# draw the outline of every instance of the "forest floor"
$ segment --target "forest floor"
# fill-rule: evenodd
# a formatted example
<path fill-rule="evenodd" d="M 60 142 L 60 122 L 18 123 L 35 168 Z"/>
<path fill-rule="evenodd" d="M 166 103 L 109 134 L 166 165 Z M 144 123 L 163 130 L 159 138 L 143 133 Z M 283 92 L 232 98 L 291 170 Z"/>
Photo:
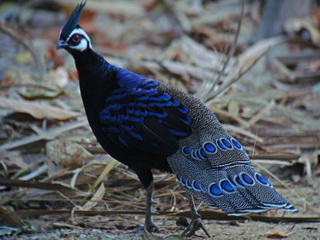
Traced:
<path fill-rule="evenodd" d="M 139 239 L 148 240 L 159 240 L 163 239 L 170 240 L 176 240 L 183 239 L 178 236 L 183 232 L 185 227 L 177 224 L 177 218 L 163 217 L 154 216 L 154 221 L 161 230 L 161 234 L 147 234 L 142 232 L 134 233 L 128 233 L 137 227 L 142 225 L 144 220 L 144 216 L 123 215 L 114 216 L 76 216 L 76 222 L 82 226 L 78 228 L 70 223 L 70 217 L 67 215 L 63 216 L 59 215 L 45 216 L 39 218 L 27 219 L 37 229 L 34 233 L 22 234 L 11 239 L 101 239 L 137 240 Z M 280 223 L 255 221 L 249 220 L 203 220 L 205 226 L 211 237 L 207 238 L 204 232 L 199 230 L 195 236 L 185 239 L 201 239 L 232 240 L 236 239 L 241 240 L 259 239 L 257 240 L 272 239 L 307 240 L 320 240 L 320 235 L 319 222 L 306 222 L 302 218 L 300 222 Z M 299 218 L 312 217 L 319 218 L 320 212 L 319 200 L 320 195 L 318 190 L 320 186 L 320 178 L 316 178 L 311 186 L 304 184 L 295 184 L 291 189 L 280 189 L 279 192 L 285 196 L 300 212 L 287 214 L 280 210 L 275 216 L 283 217 L 282 216 Z M 63 223 L 53 228 L 52 223 Z M 70 224 L 68 228 L 63 228 L 63 224 Z M 207 211 L 204 207 L 202 211 Z"/>
<path fill-rule="evenodd" d="M 211 238 L 207 238 L 201 229 L 191 239 L 208 239 L 225 240 L 259 239 L 320 240 L 320 166 L 319 161 L 320 149 L 320 53 L 313 34 L 319 34 L 319 10 L 314 16 L 318 21 L 295 20 L 311 33 L 311 39 L 294 41 L 285 37 L 255 39 L 254 35 L 259 25 L 261 1 L 254 1 L 246 7 L 238 41 L 225 73 L 218 83 L 210 90 L 226 57 L 237 31 L 240 10 L 239 1 L 192 1 L 201 5 L 192 4 L 187 1 L 176 1 L 173 6 L 167 1 L 148 0 L 144 1 L 106 1 L 92 0 L 87 3 L 79 23 L 89 35 L 95 50 L 103 55 L 112 64 L 129 69 L 140 74 L 175 86 L 203 100 L 209 94 L 205 105 L 215 113 L 227 131 L 245 146 L 257 171 L 266 176 L 276 189 L 298 209 L 298 213 L 275 211 L 242 217 L 228 217 L 218 210 L 209 208 L 196 199 L 197 205 Z M 158 234 L 143 232 L 131 233 L 144 223 L 145 192 L 132 171 L 112 158 L 101 149 L 87 123 L 81 99 L 77 74 L 72 57 L 64 51 L 56 51 L 60 30 L 78 1 L 70 0 L 54 0 L 50 1 L 33 1 L 29 4 L 21 4 L 17 1 L 2 1 L 0 5 L 0 34 L 0 239 L 110 239 L 179 240 L 189 216 L 189 206 L 183 190 L 172 174 L 154 171 L 155 184 L 154 199 L 158 202 L 152 207 L 159 213 L 154 216 L 154 220 L 162 232 Z"/>

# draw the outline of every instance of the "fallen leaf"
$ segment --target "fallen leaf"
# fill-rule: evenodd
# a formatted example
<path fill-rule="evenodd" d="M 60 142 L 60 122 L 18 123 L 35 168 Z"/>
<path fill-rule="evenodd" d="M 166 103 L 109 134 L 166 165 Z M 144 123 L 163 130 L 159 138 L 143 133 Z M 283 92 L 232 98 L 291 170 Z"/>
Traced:
<path fill-rule="evenodd" d="M 105 187 L 103 183 L 101 183 L 100 187 L 98 189 L 90 200 L 92 201 L 85 202 L 87 203 L 81 208 L 84 210 L 90 210 L 99 203 L 100 199 L 101 201 L 105 193 Z"/>
<path fill-rule="evenodd" d="M 25 225 L 18 216 L 12 209 L 8 208 L 6 208 L 0 207 L 0 225 L 2 226 L 6 226 L 14 228 L 21 228 Z"/>
<path fill-rule="evenodd" d="M 293 234 L 294 233 L 293 230 L 294 226 L 292 227 L 284 227 L 280 226 L 270 230 L 267 232 L 266 232 L 265 236 L 268 238 L 285 238 Z"/>
<path fill-rule="evenodd" d="M 13 168 L 17 167 L 25 170 L 29 168 L 29 165 L 25 163 L 22 156 L 20 152 L 16 151 L 2 151 L 1 154 L 0 161 L 7 166 Z"/>
<path fill-rule="evenodd" d="M 81 115 L 78 113 L 54 107 L 44 104 L 35 103 L 27 101 L 10 99 L 8 98 L 0 97 L 0 106 L 6 108 L 12 109 L 16 111 L 17 112 L 30 114 L 32 116 L 37 119 L 54 118 L 52 119 L 63 120 L 67 120 Z"/>
<path fill-rule="evenodd" d="M 52 99 L 57 97 L 62 94 L 63 94 L 63 91 L 61 90 L 55 90 L 41 89 L 37 88 L 39 89 L 26 89 L 23 91 L 19 91 L 19 95 L 25 99 L 29 100 L 44 99 Z"/>
<path fill-rule="evenodd" d="M 46 145 L 46 152 L 47 158 L 49 162 L 48 165 L 52 162 L 59 166 L 75 168 L 77 167 L 81 167 L 84 163 L 84 161 L 91 158 L 92 154 L 90 153 L 84 148 L 79 144 L 70 141 L 66 141 L 55 140 L 48 142 Z"/>
<path fill-rule="evenodd" d="M 53 223 L 53 226 L 59 228 L 68 228 L 81 230 L 84 228 L 81 228 L 81 227 L 70 224 L 64 223 Z M 74 239 L 69 237 L 66 239 L 69 240 Z"/>

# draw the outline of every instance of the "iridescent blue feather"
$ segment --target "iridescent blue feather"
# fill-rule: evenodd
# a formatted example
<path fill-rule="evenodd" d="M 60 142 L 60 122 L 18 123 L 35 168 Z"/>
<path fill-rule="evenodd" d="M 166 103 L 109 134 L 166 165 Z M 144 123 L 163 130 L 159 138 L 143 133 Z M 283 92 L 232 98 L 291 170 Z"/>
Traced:
<path fill-rule="evenodd" d="M 117 88 L 113 89 L 106 99 L 105 103 L 105 107 L 100 113 L 100 121 L 107 126 L 105 130 L 109 135 L 113 142 L 127 148 L 131 148 L 142 147 L 151 151 L 161 152 L 167 154 L 172 154 L 178 150 L 178 139 L 187 136 L 192 132 L 190 126 L 192 122 L 188 115 L 188 109 L 180 102 L 176 100 L 169 94 L 158 89 L 159 83 L 155 80 L 146 78 L 121 68 L 113 67 L 115 72 L 116 80 L 118 84 Z"/>

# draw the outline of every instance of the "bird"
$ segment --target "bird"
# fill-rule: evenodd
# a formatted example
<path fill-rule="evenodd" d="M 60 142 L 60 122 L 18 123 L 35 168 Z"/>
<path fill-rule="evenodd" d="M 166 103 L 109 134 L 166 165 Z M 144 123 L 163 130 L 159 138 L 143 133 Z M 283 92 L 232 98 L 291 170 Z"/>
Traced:
<path fill-rule="evenodd" d="M 81 2 L 75 8 L 60 32 L 57 49 L 64 49 L 73 56 L 79 76 L 79 82 L 82 100 L 89 124 L 97 140 L 106 152 L 114 158 L 127 166 L 135 172 L 146 191 L 146 210 L 144 228 L 150 232 L 161 232 L 152 219 L 152 204 L 153 178 L 152 169 L 156 169 L 174 174 L 179 182 L 186 190 L 191 210 L 191 221 L 189 225 L 183 232 L 182 236 L 191 236 L 200 228 L 210 237 L 194 204 L 194 196 L 205 202 L 208 206 L 218 208 L 230 215 L 241 215 L 256 212 L 261 212 L 273 209 L 282 209 L 288 211 L 296 211 L 292 204 L 279 194 L 268 180 L 255 170 L 243 145 L 226 131 L 217 118 L 200 100 L 189 94 L 172 86 L 116 66 L 108 62 L 94 50 L 90 38 L 78 22 L 86 2 Z"/>

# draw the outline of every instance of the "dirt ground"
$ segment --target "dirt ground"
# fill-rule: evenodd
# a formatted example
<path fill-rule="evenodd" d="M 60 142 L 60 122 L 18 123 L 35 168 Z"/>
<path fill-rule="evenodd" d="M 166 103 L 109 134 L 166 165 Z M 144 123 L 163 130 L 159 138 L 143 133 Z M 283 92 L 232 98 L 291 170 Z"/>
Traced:
<path fill-rule="evenodd" d="M 107 239 L 130 240 L 138 240 L 136 239 L 151 240 L 170 239 L 174 240 L 183 239 L 177 236 L 183 232 L 184 227 L 176 224 L 176 218 L 159 217 L 155 216 L 154 220 L 163 233 L 149 236 L 143 236 L 143 232 L 135 233 L 127 233 L 131 230 L 121 229 L 117 229 L 116 225 L 114 221 L 117 220 L 123 221 L 123 226 L 138 226 L 143 224 L 144 216 L 118 216 L 100 217 L 94 216 L 90 217 L 86 216 L 77 216 L 77 222 L 81 217 L 83 224 L 95 221 L 99 228 L 82 228 L 76 229 L 53 227 L 54 219 L 60 219 L 56 216 L 44 216 L 39 219 L 27 219 L 37 230 L 31 234 L 23 234 L 7 239 L 69 239 Z M 186 239 L 196 239 L 235 240 L 233 239 L 244 240 L 257 239 L 261 240 L 273 238 L 277 239 L 300 240 L 320 240 L 320 224 L 311 222 L 283 223 L 270 223 L 246 220 L 247 221 L 226 221 L 204 220 L 206 228 L 211 236 L 210 238 L 206 237 L 203 231 L 198 231 L 196 236 Z M 274 216 L 311 217 L 320 217 L 320 196 L 319 192 L 320 184 L 320 177 L 313 179 L 312 185 L 300 184 L 295 184 L 292 189 L 279 189 L 279 192 L 285 196 L 300 211 L 297 213 L 285 213 L 281 210 Z"/>

